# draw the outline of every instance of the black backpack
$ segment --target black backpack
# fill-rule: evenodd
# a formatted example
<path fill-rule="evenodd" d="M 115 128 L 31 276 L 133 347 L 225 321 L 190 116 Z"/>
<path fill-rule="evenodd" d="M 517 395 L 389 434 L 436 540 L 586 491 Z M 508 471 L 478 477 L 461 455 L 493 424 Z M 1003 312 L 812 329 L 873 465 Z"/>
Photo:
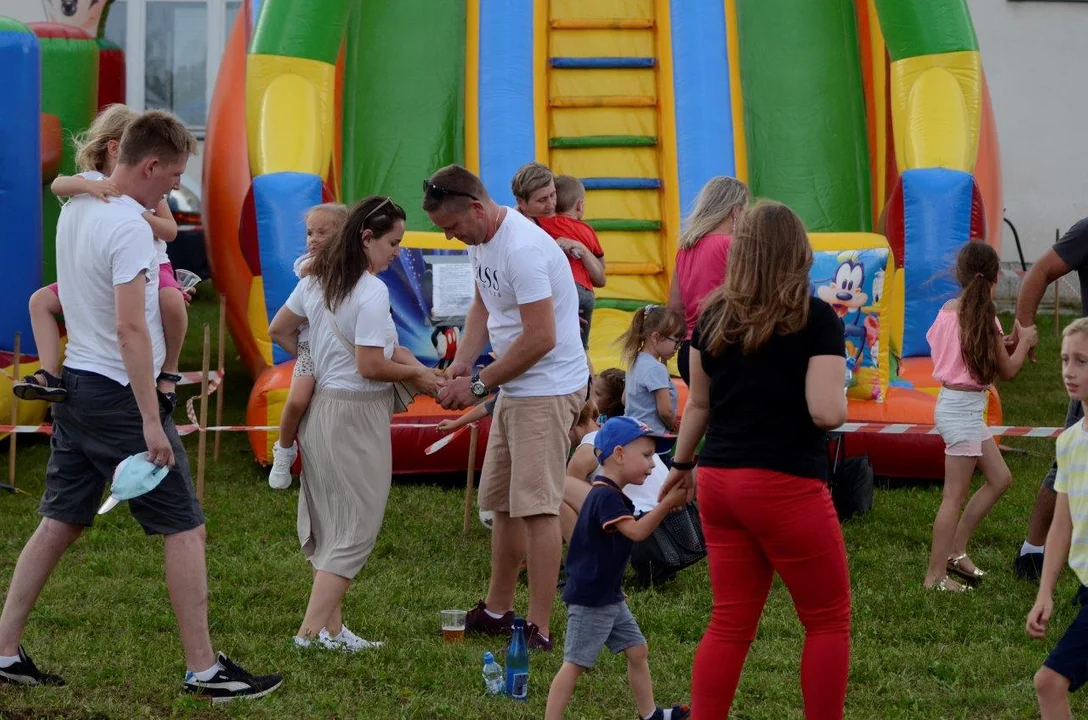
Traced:
<path fill-rule="evenodd" d="M 829 483 L 832 499 L 840 522 L 847 520 L 855 515 L 871 510 L 873 504 L 874 486 L 874 472 L 867 455 L 843 458 L 845 445 L 844 437 L 840 435 L 829 439 L 833 446 L 832 461 L 830 465 Z"/>

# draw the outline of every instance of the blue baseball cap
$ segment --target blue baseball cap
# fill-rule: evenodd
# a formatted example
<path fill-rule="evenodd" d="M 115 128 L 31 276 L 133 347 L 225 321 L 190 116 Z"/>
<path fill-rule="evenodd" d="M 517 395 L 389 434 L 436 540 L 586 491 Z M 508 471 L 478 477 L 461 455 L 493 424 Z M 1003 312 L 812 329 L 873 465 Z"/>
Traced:
<path fill-rule="evenodd" d="M 115 469 L 110 495 L 99 509 L 97 514 L 104 514 L 123 501 L 128 500 L 146 493 L 156 488 L 169 472 L 169 467 L 155 465 L 148 460 L 145 452 L 126 457 Z"/>
<path fill-rule="evenodd" d="M 605 422 L 596 435 L 594 442 L 595 452 L 600 463 L 604 462 L 613 452 L 616 447 L 624 446 L 642 437 L 649 437 L 654 439 L 656 446 L 655 453 L 663 453 L 669 451 L 672 447 L 676 439 L 675 435 L 660 434 L 656 433 L 646 425 L 630 417 L 623 416 L 611 418 Z"/>

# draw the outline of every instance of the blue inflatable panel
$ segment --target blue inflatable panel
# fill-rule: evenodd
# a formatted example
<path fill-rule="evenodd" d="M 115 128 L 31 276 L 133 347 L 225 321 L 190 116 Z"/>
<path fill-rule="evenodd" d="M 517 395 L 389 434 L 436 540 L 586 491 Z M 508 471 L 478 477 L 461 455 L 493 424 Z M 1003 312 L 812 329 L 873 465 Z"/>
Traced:
<path fill-rule="evenodd" d="M 673 56 L 674 109 L 677 143 L 679 198 L 681 206 L 686 212 L 692 210 L 699 191 L 710 178 L 721 175 L 736 176 L 735 166 L 725 12 L 725 2 L 672 2 L 669 7 Z"/>
<path fill-rule="evenodd" d="M 294 261 L 305 252 L 306 238 L 304 215 L 311 207 L 323 203 L 322 182 L 318 176 L 306 173 L 282 172 L 256 177 L 253 181 L 253 194 L 265 304 L 270 319 L 281 308 L 294 289 L 298 280 L 293 271 Z M 278 346 L 273 345 L 273 363 L 278 364 L 292 357 Z"/>
<path fill-rule="evenodd" d="M 623 190 L 658 189 L 662 186 L 660 180 L 655 178 L 627 178 L 623 177 L 613 178 L 604 177 L 600 178 L 581 178 L 583 184 L 586 190 L 616 189 Z"/>
<path fill-rule="evenodd" d="M 549 60 L 552 68 L 561 69 L 618 69 L 651 68 L 655 66 L 655 58 L 649 57 L 554 57 Z"/>
<path fill-rule="evenodd" d="M 27 309 L 29 298 L 42 282 L 42 194 L 40 116 L 40 57 L 38 40 L 33 33 L 0 32 L 0 88 L 4 89 L 0 107 L 0 199 L 0 286 L 3 290 L 5 312 L 0 313 L 0 349 L 12 351 L 15 332 L 21 332 L 21 354 L 37 355 Z"/>
<path fill-rule="evenodd" d="M 535 159 L 535 123 L 533 103 L 533 0 L 480 0 L 478 103 L 480 177 L 492 198 L 497 202 L 513 207 L 515 202 L 510 186 L 511 180 L 521 166 Z"/>
<path fill-rule="evenodd" d="M 969 240 L 974 179 L 969 173 L 937 168 L 906 170 L 902 175 L 904 211 L 905 322 L 902 357 L 930 356 L 930 349 L 925 336 L 942 305 L 949 299 L 958 295 L 960 289 L 954 274 L 956 256 L 963 244 Z"/>

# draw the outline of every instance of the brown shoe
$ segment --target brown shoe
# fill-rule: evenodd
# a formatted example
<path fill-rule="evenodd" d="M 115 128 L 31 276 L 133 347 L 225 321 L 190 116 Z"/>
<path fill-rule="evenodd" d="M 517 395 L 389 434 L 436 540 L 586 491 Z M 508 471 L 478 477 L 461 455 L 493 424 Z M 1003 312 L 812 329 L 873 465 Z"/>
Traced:
<path fill-rule="evenodd" d="M 550 637 L 546 638 L 541 634 L 538 626 L 530 622 L 526 622 L 527 647 L 531 650 L 536 650 L 550 653 L 553 649 L 553 642 Z"/>
<path fill-rule="evenodd" d="M 496 635 L 511 635 L 513 628 L 514 614 L 513 610 L 506 612 L 501 618 L 496 619 L 487 614 L 485 600 L 480 600 L 476 607 L 467 612 L 465 629 L 467 634 Z"/>

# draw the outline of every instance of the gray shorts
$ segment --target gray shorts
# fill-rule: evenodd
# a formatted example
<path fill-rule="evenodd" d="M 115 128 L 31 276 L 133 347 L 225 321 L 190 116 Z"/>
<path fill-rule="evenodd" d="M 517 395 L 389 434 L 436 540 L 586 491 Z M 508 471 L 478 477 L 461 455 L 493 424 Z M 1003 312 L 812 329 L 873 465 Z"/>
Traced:
<path fill-rule="evenodd" d="M 629 648 L 647 644 L 646 640 L 625 602 L 621 602 L 595 608 L 573 604 L 568 605 L 568 618 L 564 649 L 564 661 L 586 668 L 593 668 L 601 648 L 605 646 L 615 655 Z"/>
<path fill-rule="evenodd" d="M 1072 400 L 1067 410 L 1064 427 L 1068 428 L 1084 418 L 1082 402 L 1076 400 Z M 1057 464 L 1055 460 L 1050 469 L 1043 479 L 1042 486 L 1054 492 L 1054 488 L 1057 472 Z"/>
<path fill-rule="evenodd" d="M 62 373 L 68 392 L 67 401 L 53 405 L 53 430 L 50 455 L 46 472 L 46 488 L 38 510 L 43 516 L 70 524 L 91 526 L 116 467 L 125 457 L 147 451 L 140 412 L 131 389 L 101 375 L 66 369 Z M 153 491 L 128 501 L 130 512 L 148 534 L 169 535 L 193 529 L 204 524 L 204 515 L 195 495 L 185 451 L 170 415 L 172 409 L 166 397 L 160 394 L 160 416 L 175 456 L 175 466 Z"/>

